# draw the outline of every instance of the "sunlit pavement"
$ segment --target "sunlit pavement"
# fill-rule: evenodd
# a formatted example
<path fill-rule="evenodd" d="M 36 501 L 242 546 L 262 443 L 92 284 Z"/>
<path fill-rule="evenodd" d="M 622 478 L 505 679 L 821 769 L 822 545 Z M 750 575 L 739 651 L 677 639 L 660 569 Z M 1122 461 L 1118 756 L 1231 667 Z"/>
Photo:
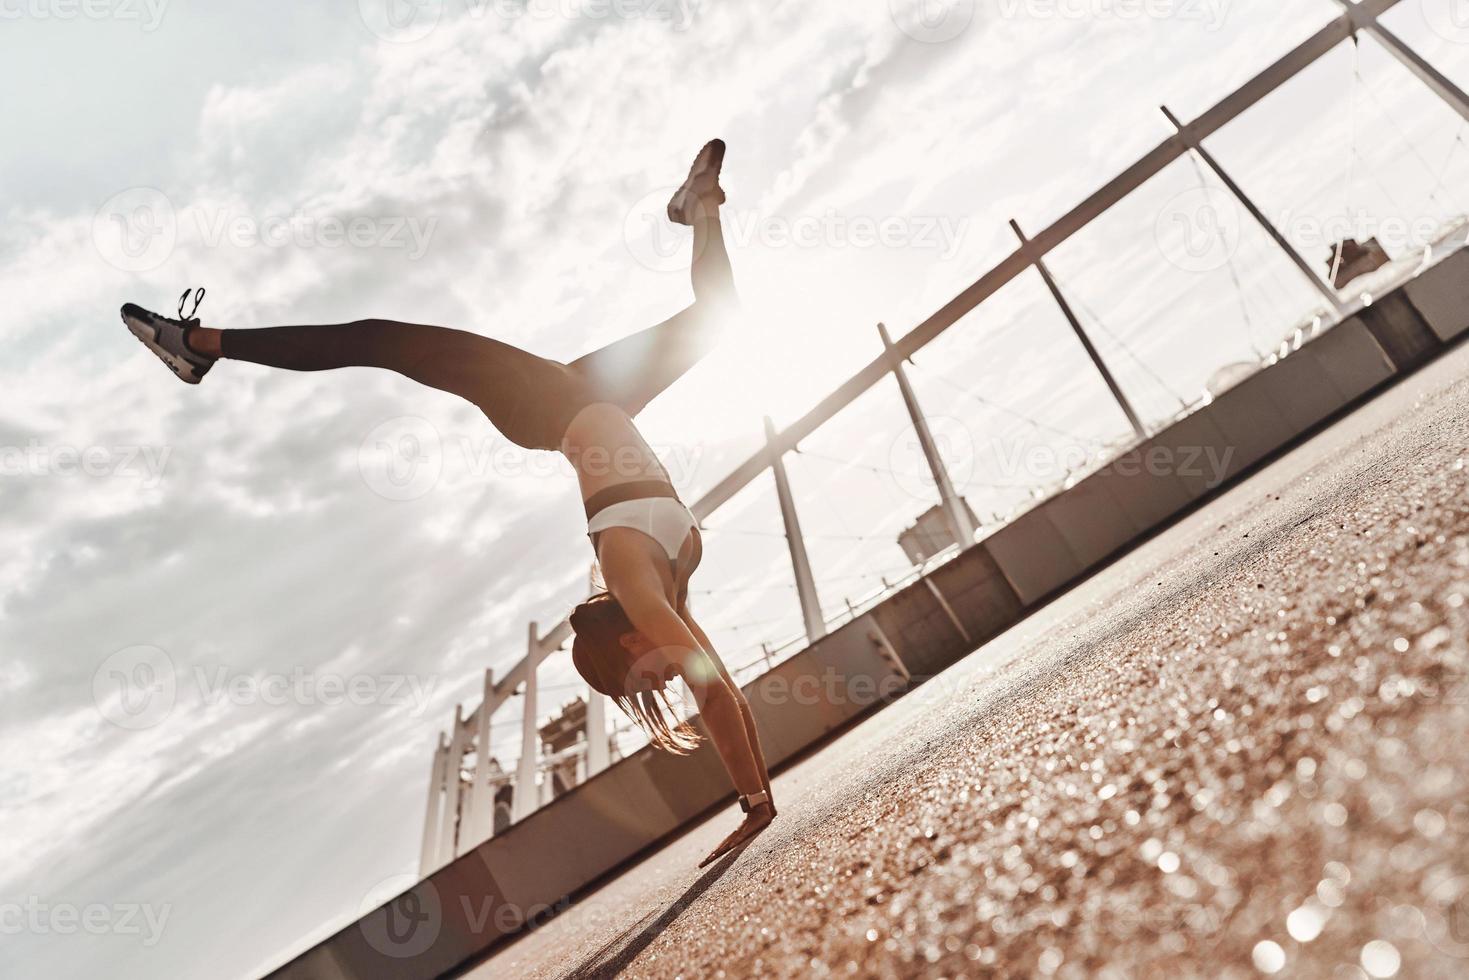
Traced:
<path fill-rule="evenodd" d="M 1463 977 L 1469 971 L 1469 382 L 1468 346 L 1391 391 L 775 780 L 781 816 L 743 855 L 701 872 L 694 865 L 738 820 L 732 807 L 470 972 L 478 977 L 633 976 L 1176 976 Z"/>

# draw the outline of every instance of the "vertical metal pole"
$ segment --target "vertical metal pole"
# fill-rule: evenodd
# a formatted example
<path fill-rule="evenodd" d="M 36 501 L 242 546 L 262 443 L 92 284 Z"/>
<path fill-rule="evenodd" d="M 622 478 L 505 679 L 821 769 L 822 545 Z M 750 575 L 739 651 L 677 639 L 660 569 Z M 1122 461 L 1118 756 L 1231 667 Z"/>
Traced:
<path fill-rule="evenodd" d="M 1188 146 L 1202 160 L 1301 272 L 1309 282 L 1328 302 L 1339 318 L 1344 318 L 1350 311 L 1337 292 L 1294 247 L 1285 236 L 1265 215 L 1193 134 L 1167 107 L 1163 106 L 1161 110 Z"/>
<path fill-rule="evenodd" d="M 428 795 L 420 858 L 420 877 L 426 877 L 437 869 L 438 837 L 444 781 L 445 761 L 447 757 L 447 747 L 445 735 L 441 733 L 433 754 Z"/>
<path fill-rule="evenodd" d="M 609 757 L 608 735 L 606 725 L 606 702 L 604 696 L 589 688 L 586 712 L 586 733 L 587 737 L 586 764 L 586 779 L 594 776 L 607 768 L 610 762 Z"/>
<path fill-rule="evenodd" d="M 476 763 L 470 797 L 468 832 L 461 833 L 461 853 L 490 838 L 493 833 L 493 793 L 489 785 L 491 750 L 492 715 L 496 704 L 494 693 L 494 675 L 492 669 L 486 669 L 484 677 L 483 695 L 478 716 Z"/>
<path fill-rule="evenodd" d="M 775 479 L 778 498 L 790 551 L 797 589 L 808 640 L 813 643 L 824 636 L 826 631 L 815 583 L 782 455 L 775 447 L 776 429 L 771 419 L 767 416 L 764 421 L 768 445 L 771 449 L 770 456 L 771 466 Z"/>
<path fill-rule="evenodd" d="M 940 496 L 940 501 L 950 526 L 950 530 L 962 551 L 974 545 L 977 530 L 961 497 L 956 491 L 907 375 L 903 359 L 896 354 L 891 338 L 884 324 L 879 323 L 878 328 L 884 347 L 890 358 L 893 372 L 912 423 Z"/>
<path fill-rule="evenodd" d="M 1469 120 L 1469 95 L 1420 56 L 1415 51 L 1378 21 L 1378 14 L 1366 5 L 1345 0 L 1335 0 L 1352 18 L 1354 32 L 1367 34 L 1426 85 L 1464 119 Z M 1459 0 L 1448 0 L 1453 3 Z"/>
<path fill-rule="evenodd" d="M 525 682 L 521 755 L 517 769 L 517 775 L 512 807 L 514 820 L 518 822 L 536 810 L 539 804 L 536 781 L 538 755 L 537 706 L 537 677 L 540 660 L 540 646 L 537 623 L 531 622 L 528 629 L 527 673 Z"/>
<path fill-rule="evenodd" d="M 1140 440 L 1148 438 L 1148 431 L 1094 345 L 1056 282 L 1043 258 L 1037 255 L 1032 258 L 1032 262 L 1080 342 L 1136 434 Z M 1029 245 L 1029 240 L 1017 222 L 1013 218 L 1009 224 L 1023 247 Z"/>
<path fill-rule="evenodd" d="M 450 863 L 456 855 L 458 825 L 462 800 L 460 773 L 465 747 L 465 730 L 462 704 L 456 704 L 445 764 L 444 794 L 438 843 L 439 866 Z"/>

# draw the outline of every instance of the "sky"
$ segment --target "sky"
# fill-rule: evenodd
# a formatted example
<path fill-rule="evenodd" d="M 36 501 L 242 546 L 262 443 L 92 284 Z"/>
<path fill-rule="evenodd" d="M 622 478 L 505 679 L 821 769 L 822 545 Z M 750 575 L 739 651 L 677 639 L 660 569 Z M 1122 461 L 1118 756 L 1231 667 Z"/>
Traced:
<path fill-rule="evenodd" d="M 691 501 L 759 447 L 763 416 L 789 423 L 879 351 L 878 322 L 900 337 L 1015 247 L 1009 218 L 1033 234 L 1169 134 L 1159 104 L 1191 119 L 1336 15 L 1330 0 L 1158 0 L 1122 5 L 1089 0 L 725 0 L 380 0 L 206 4 L 197 0 L 0 0 L 0 110 L 8 151 L 0 156 L 0 534 L 0 976 L 255 977 L 350 921 L 416 872 L 431 750 L 457 704 L 476 705 L 485 668 L 506 670 L 523 655 L 528 621 L 551 627 L 586 593 L 590 556 L 573 479 L 558 458 L 509 447 L 470 405 L 369 370 L 300 375 L 222 362 L 197 390 L 180 385 L 120 325 L 115 310 L 129 300 L 170 314 L 184 287 L 207 286 L 203 322 L 227 328 L 383 317 L 464 327 L 564 360 L 675 313 L 690 301 L 684 241 L 658 215 L 705 139 L 728 141 L 726 232 L 745 308 L 737 333 L 639 419 Z M 1308 284 L 1195 163 L 1181 160 L 1056 252 L 1051 267 L 1141 415 L 1158 425 L 1199 397 L 1216 370 L 1269 356 L 1319 305 Z M 1464 122 L 1372 44 L 1342 46 L 1209 142 L 1212 151 L 1313 262 L 1324 263 L 1334 227 L 1365 228 L 1404 261 L 1469 206 Z M 1127 425 L 1034 274 L 1018 279 L 913 360 L 912 380 L 966 497 L 989 527 L 1126 438 Z M 787 461 L 827 616 L 909 570 L 895 539 L 934 500 L 895 386 L 884 381 L 816 433 Z M 711 516 L 693 601 L 730 665 L 744 669 L 801 623 L 769 475 Z M 1460 84 L 1469 86 L 1469 24 L 1448 0 L 1405 0 L 1386 22 Z M 542 716 L 583 692 L 563 655 L 543 669 Z M 515 698 L 496 717 L 495 754 L 514 766 L 520 710 Z"/>

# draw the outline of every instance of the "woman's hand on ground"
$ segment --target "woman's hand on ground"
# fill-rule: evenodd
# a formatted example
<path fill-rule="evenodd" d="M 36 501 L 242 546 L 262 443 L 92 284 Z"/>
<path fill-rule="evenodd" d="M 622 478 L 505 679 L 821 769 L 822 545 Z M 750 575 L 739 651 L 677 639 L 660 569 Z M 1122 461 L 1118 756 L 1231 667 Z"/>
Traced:
<path fill-rule="evenodd" d="M 698 865 L 703 868 L 729 853 L 743 846 L 752 840 L 774 820 L 775 812 L 773 805 L 769 803 L 763 803 L 752 808 L 741 825 Z"/>

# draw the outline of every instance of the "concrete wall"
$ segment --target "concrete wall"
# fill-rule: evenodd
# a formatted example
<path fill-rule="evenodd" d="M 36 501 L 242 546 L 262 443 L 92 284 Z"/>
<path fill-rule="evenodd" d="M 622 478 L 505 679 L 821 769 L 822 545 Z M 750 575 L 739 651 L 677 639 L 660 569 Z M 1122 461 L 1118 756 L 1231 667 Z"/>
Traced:
<path fill-rule="evenodd" d="M 1065 492 L 1041 504 L 982 543 L 1027 607 L 1071 584 L 1316 425 L 1393 376 L 1396 370 L 1362 318 L 1353 317 L 1221 395 L 1211 404 L 1169 427 Z"/>
<path fill-rule="evenodd" d="M 1469 330 L 1469 250 L 1459 250 L 1423 273 L 1405 287 L 1406 296 L 1441 340 L 1448 341 Z"/>
<path fill-rule="evenodd" d="M 917 680 L 936 674 L 1020 620 L 1024 611 L 1020 600 L 988 550 L 973 547 L 933 572 L 923 581 L 916 582 L 884 600 L 869 613 Z"/>
<path fill-rule="evenodd" d="M 917 680 L 940 671 L 1020 620 L 1028 609 L 1087 574 L 1291 441 L 1421 359 L 1422 349 L 1469 329 L 1469 252 L 1458 252 L 1377 305 L 1378 312 L 1349 319 L 1049 501 L 746 687 L 771 766 L 785 762 L 902 689 L 908 672 Z M 733 796 L 714 749 L 706 744 L 688 758 L 643 749 L 564 795 L 271 975 L 292 980 L 415 980 L 435 976 L 486 950 L 539 912 L 559 903 Z M 874 638 L 881 635 L 907 668 L 895 667 Z M 1383 344 L 1397 351 L 1395 364 Z"/>

